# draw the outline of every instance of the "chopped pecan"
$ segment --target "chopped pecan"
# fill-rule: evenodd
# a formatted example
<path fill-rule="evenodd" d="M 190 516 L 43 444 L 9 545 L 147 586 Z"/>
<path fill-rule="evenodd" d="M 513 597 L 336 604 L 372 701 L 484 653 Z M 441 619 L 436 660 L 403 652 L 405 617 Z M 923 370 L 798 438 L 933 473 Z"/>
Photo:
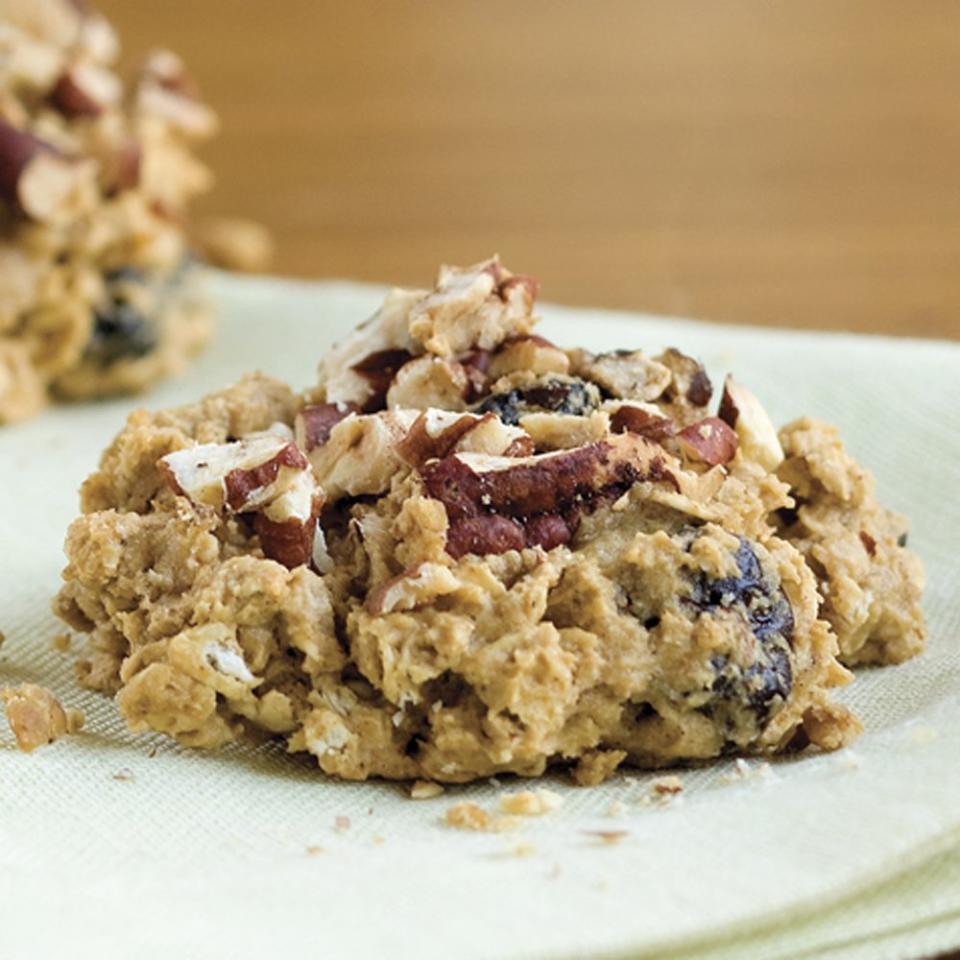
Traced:
<path fill-rule="evenodd" d="M 309 463 L 294 443 L 286 443 L 277 454 L 268 461 L 251 468 L 236 468 L 230 471 L 224 479 L 227 504 L 237 512 L 250 508 L 277 479 L 281 469 L 285 467 L 297 470 L 309 470 Z"/>
<path fill-rule="evenodd" d="M 138 91 L 138 108 L 141 112 L 157 117 L 176 128 L 189 138 L 205 138 L 216 130 L 217 118 L 211 109 L 201 102 L 196 84 L 187 72 L 182 60 L 175 54 L 166 50 L 157 50 L 150 55 L 142 68 Z"/>
<path fill-rule="evenodd" d="M 703 407 L 709 403 L 713 390 L 711 382 L 702 364 L 694 358 L 689 356 L 674 348 L 670 348 L 656 358 L 657 362 L 668 368 L 671 376 L 666 398 L 675 401 L 683 399 L 694 406 Z"/>
<path fill-rule="evenodd" d="M 105 195 L 112 197 L 121 192 L 136 188 L 140 182 L 143 152 L 140 143 L 133 139 L 128 139 L 117 146 L 108 154 L 101 158 L 101 168 L 100 181 Z"/>
<path fill-rule="evenodd" d="M 422 467 L 420 473 L 427 494 L 443 503 L 450 523 L 447 549 L 454 557 L 469 552 L 502 552 L 522 545 L 551 547 L 569 541 L 575 531 L 581 512 L 616 499 L 640 481 L 668 482 L 678 488 L 678 480 L 666 466 L 663 450 L 642 438 L 627 434 L 573 449 L 515 460 L 479 455 L 457 454 Z"/>
<path fill-rule="evenodd" d="M 264 433 L 232 443 L 201 445 L 169 454 L 158 462 L 171 488 L 194 502 L 238 513 L 254 513 L 253 523 L 265 555 L 291 568 L 309 563 L 315 556 L 315 539 L 318 535 L 318 521 L 324 500 L 307 459 L 295 444 L 283 436 Z"/>
<path fill-rule="evenodd" d="M 699 421 L 685 428 L 676 435 L 678 445 L 684 454 L 690 458 L 714 466 L 729 463 L 734 457 L 738 448 L 737 434 L 720 418 L 710 417 Z"/>
<path fill-rule="evenodd" d="M 469 383 L 466 400 L 473 403 L 488 392 L 491 379 L 488 373 L 492 355 L 491 350 L 476 348 L 458 357 L 458 362 L 466 374 Z"/>
<path fill-rule="evenodd" d="M 784 461 L 784 453 L 775 429 L 767 413 L 759 401 L 751 392 L 728 376 L 725 381 L 718 416 L 736 431 L 744 457 L 758 463 L 770 472 L 774 470 Z"/>
<path fill-rule="evenodd" d="M 641 351 L 622 350 L 594 356 L 583 351 L 574 351 L 573 372 L 600 386 L 608 395 L 616 398 L 649 401 L 658 399 L 670 383 L 671 373 L 664 365 L 648 357 Z"/>
<path fill-rule="evenodd" d="M 358 404 L 347 402 L 306 405 L 298 414 L 295 421 L 295 434 L 298 446 L 308 453 L 315 448 L 326 443 L 334 427 L 341 421 L 352 414 L 361 413 Z"/>
<path fill-rule="evenodd" d="M 67 118 L 88 117 L 97 117 L 106 109 L 119 103 L 122 96 L 122 86 L 115 74 L 104 68 L 88 63 L 80 63 L 72 66 L 61 75 L 50 94 L 50 100 L 53 106 Z"/>
<path fill-rule="evenodd" d="M 566 353 L 544 338 L 533 334 L 526 336 L 510 338 L 504 342 L 493 356 L 490 365 L 490 377 L 494 380 L 514 372 L 522 371 L 535 375 L 555 373 L 560 374 L 567 374 L 571 364 Z"/>
<path fill-rule="evenodd" d="M 613 433 L 629 432 L 645 437 L 656 442 L 661 442 L 673 436 L 675 431 L 672 419 L 638 406 L 623 404 L 611 415 L 611 429 Z"/>
<path fill-rule="evenodd" d="M 397 447 L 401 457 L 409 464 L 417 466 L 433 459 L 443 458 L 457 450 L 486 453 L 493 455 L 520 456 L 532 452 L 532 444 L 521 429 L 502 424 L 494 414 L 459 414 L 431 409 L 420 414 Z"/>
<path fill-rule="evenodd" d="M 351 367 L 353 371 L 360 375 L 366 380 L 369 387 L 369 395 L 363 408 L 364 412 L 374 412 L 384 407 L 387 393 L 397 373 L 412 357 L 409 351 L 402 349 L 386 349 L 369 354 Z"/>
<path fill-rule="evenodd" d="M 457 520 L 448 529 L 447 552 L 456 559 L 471 553 L 479 555 L 504 553 L 510 550 L 522 550 L 527 544 L 524 531 L 519 522 L 513 519 L 491 514 Z"/>
<path fill-rule="evenodd" d="M 466 369 L 459 363 L 427 354 L 408 361 L 397 371 L 386 393 L 385 404 L 388 408 L 408 408 L 421 409 L 432 407 L 448 410 L 463 410 L 466 406 L 466 397 L 471 391 L 471 384 Z"/>
<path fill-rule="evenodd" d="M 265 555 L 290 569 L 310 563 L 313 555 L 314 539 L 316 533 L 316 517 L 312 524 L 294 519 L 283 521 L 272 521 L 264 513 L 256 513 L 254 517 L 254 530 L 258 535 Z"/>
<path fill-rule="evenodd" d="M 83 194 L 86 189 L 92 189 L 95 181 L 96 169 L 94 164 L 67 157 L 51 144 L 27 131 L 21 130 L 0 118 L 0 197 L 14 213 L 40 222 L 56 222 L 69 216 L 74 204 Z"/>
<path fill-rule="evenodd" d="M 284 437 L 269 435 L 231 443 L 199 445 L 174 452 L 162 458 L 158 464 L 171 489 L 195 502 L 219 508 L 226 506 L 237 512 L 252 509 L 286 491 L 295 481 L 297 472 L 307 470 L 309 463 L 296 446 Z"/>

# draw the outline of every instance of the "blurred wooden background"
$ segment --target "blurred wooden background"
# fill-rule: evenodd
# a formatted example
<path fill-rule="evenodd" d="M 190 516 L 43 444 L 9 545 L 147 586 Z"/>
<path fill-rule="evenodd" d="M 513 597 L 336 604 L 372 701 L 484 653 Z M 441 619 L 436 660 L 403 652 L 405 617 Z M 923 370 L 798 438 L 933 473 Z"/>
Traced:
<path fill-rule="evenodd" d="M 278 273 L 428 284 L 439 261 L 472 262 L 498 250 L 509 267 L 540 276 L 547 300 L 625 307 L 752 323 L 960 337 L 960 4 L 954 0 L 699 0 L 483 0 L 415 0 L 387 2 L 332 0 L 100 0 L 98 6 L 119 25 L 130 58 L 150 45 L 167 44 L 183 54 L 224 123 L 223 134 L 206 152 L 220 183 L 201 209 L 258 218 L 276 232 Z"/>

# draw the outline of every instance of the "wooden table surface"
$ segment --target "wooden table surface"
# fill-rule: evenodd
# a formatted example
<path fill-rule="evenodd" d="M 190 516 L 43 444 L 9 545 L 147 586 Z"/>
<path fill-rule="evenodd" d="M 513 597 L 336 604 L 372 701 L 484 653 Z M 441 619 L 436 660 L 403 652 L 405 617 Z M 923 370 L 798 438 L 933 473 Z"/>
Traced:
<path fill-rule="evenodd" d="M 219 186 L 200 209 L 257 218 L 271 227 L 278 241 L 277 272 L 428 284 L 439 262 L 473 262 L 498 250 L 509 267 L 537 275 L 549 300 L 643 309 L 726 321 L 960 338 L 960 4 L 954 0 L 805 0 L 700 0 L 486 1 L 178 0 L 149 3 L 101 0 L 99 7 L 117 22 L 131 56 L 149 45 L 166 44 L 182 53 L 224 121 L 223 133 L 204 153 L 218 172 Z"/>

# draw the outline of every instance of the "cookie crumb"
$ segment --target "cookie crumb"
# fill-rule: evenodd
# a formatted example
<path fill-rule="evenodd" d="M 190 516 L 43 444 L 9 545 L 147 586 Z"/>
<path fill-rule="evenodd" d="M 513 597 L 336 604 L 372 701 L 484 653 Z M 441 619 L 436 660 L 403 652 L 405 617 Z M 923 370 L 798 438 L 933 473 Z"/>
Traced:
<path fill-rule="evenodd" d="M 7 719 L 20 750 L 30 752 L 40 746 L 46 745 L 65 735 L 73 734 L 83 726 L 84 718 L 81 711 L 70 708 L 65 710 L 57 699 L 48 689 L 34 684 L 27 683 L 17 687 L 0 688 L 0 698 L 5 702 Z"/>
<path fill-rule="evenodd" d="M 51 640 L 51 647 L 55 650 L 61 652 L 66 652 L 70 649 L 72 638 L 67 632 L 62 632 L 53 636 Z"/>
<path fill-rule="evenodd" d="M 315 856 L 320 854 L 324 852 L 324 847 L 317 845 L 310 845 L 305 848 L 305 851 L 308 856 Z"/>
<path fill-rule="evenodd" d="M 619 800 L 613 800 L 610 804 L 607 810 L 607 817 L 616 818 L 623 816 L 627 809 L 625 804 Z"/>
<path fill-rule="evenodd" d="M 489 813 L 474 803 L 468 802 L 463 802 L 450 807 L 447 811 L 445 817 L 446 824 L 457 829 L 475 831 L 486 831 L 490 829 L 492 819 Z"/>
<path fill-rule="evenodd" d="M 334 822 L 334 827 L 337 832 L 346 832 L 351 826 L 351 821 L 349 817 L 344 815 L 337 815 Z"/>
<path fill-rule="evenodd" d="M 112 779 L 125 782 L 134 780 L 135 776 L 131 768 L 123 767 L 112 774 Z"/>
<path fill-rule="evenodd" d="M 72 734 L 77 732 L 82 729 L 85 723 L 85 717 L 82 711 L 76 708 L 70 708 L 66 708 L 67 734 Z"/>
<path fill-rule="evenodd" d="M 6 637 L 5 633 L 1 630 L 0 631 L 0 646 L 1 648 L 6 641 Z"/>
<path fill-rule="evenodd" d="M 586 830 L 582 832 L 586 835 L 600 840 L 603 844 L 610 845 L 616 844 L 620 842 L 629 835 L 627 830 Z"/>
<path fill-rule="evenodd" d="M 521 841 L 512 846 L 509 851 L 510 855 L 519 858 L 526 858 L 531 856 L 536 853 L 536 846 L 531 842 Z"/>
<path fill-rule="evenodd" d="M 563 799 L 559 794 L 545 789 L 538 789 L 533 791 L 524 791 L 513 794 L 504 794 L 500 796 L 499 803 L 501 810 L 506 813 L 523 816 L 540 816 L 557 808 L 562 805 Z"/>
<path fill-rule="evenodd" d="M 764 761 L 751 766 L 742 758 L 738 758 L 734 763 L 734 768 L 720 778 L 721 782 L 727 784 L 751 781 L 760 781 L 773 779 L 773 770 L 769 763 Z"/>
<path fill-rule="evenodd" d="M 518 828 L 522 821 L 518 816 L 501 816 L 495 817 L 475 803 L 469 802 L 464 802 L 455 805 L 447 810 L 444 821 L 447 825 L 458 829 L 479 832 L 507 832 Z"/>
<path fill-rule="evenodd" d="M 375 834 L 371 839 L 372 844 L 375 846 L 381 846 L 386 842 L 384 837 L 379 834 Z"/>
<path fill-rule="evenodd" d="M 444 788 L 438 783 L 431 781 L 416 780 L 412 785 L 409 794 L 411 799 L 418 800 L 433 799 L 443 794 Z"/>
<path fill-rule="evenodd" d="M 655 779 L 651 785 L 653 792 L 662 795 L 673 795 L 681 793 L 684 789 L 682 781 L 679 776 L 673 775 L 669 775 Z"/>

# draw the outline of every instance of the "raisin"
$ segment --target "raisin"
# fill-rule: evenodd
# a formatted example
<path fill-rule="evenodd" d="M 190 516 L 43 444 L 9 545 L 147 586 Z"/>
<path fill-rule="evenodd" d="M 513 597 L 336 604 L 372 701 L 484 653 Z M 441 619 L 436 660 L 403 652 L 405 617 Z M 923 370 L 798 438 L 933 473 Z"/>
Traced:
<path fill-rule="evenodd" d="M 483 413 L 492 412 L 506 424 L 517 425 L 521 417 L 529 413 L 544 412 L 581 416 L 591 413 L 598 407 L 601 399 L 598 388 L 593 384 L 577 378 L 548 377 L 531 384 L 518 387 L 506 392 L 491 395 L 477 408 L 477 412 Z"/>
<path fill-rule="evenodd" d="M 908 533 L 905 532 L 898 537 L 897 542 L 898 546 L 902 547 L 906 547 L 908 543 Z"/>
<path fill-rule="evenodd" d="M 87 358 L 105 366 L 122 359 L 134 359 L 144 357 L 155 349 L 158 343 L 157 329 L 150 320 L 128 302 L 115 300 L 107 308 L 95 310 L 93 330 L 85 352 Z"/>
<path fill-rule="evenodd" d="M 794 629 L 793 611 L 783 591 L 765 575 L 759 559 L 747 539 L 741 538 L 735 557 L 739 573 L 735 576 L 713 579 L 701 574 L 694 580 L 689 601 L 699 610 L 708 614 L 721 610 L 738 612 L 748 624 L 757 642 L 755 661 L 743 668 L 724 655 L 715 655 L 710 662 L 716 677 L 710 689 L 721 699 L 741 701 L 755 711 L 761 721 L 769 716 L 777 704 L 787 700 L 792 687 L 792 670 L 790 644 Z"/>

